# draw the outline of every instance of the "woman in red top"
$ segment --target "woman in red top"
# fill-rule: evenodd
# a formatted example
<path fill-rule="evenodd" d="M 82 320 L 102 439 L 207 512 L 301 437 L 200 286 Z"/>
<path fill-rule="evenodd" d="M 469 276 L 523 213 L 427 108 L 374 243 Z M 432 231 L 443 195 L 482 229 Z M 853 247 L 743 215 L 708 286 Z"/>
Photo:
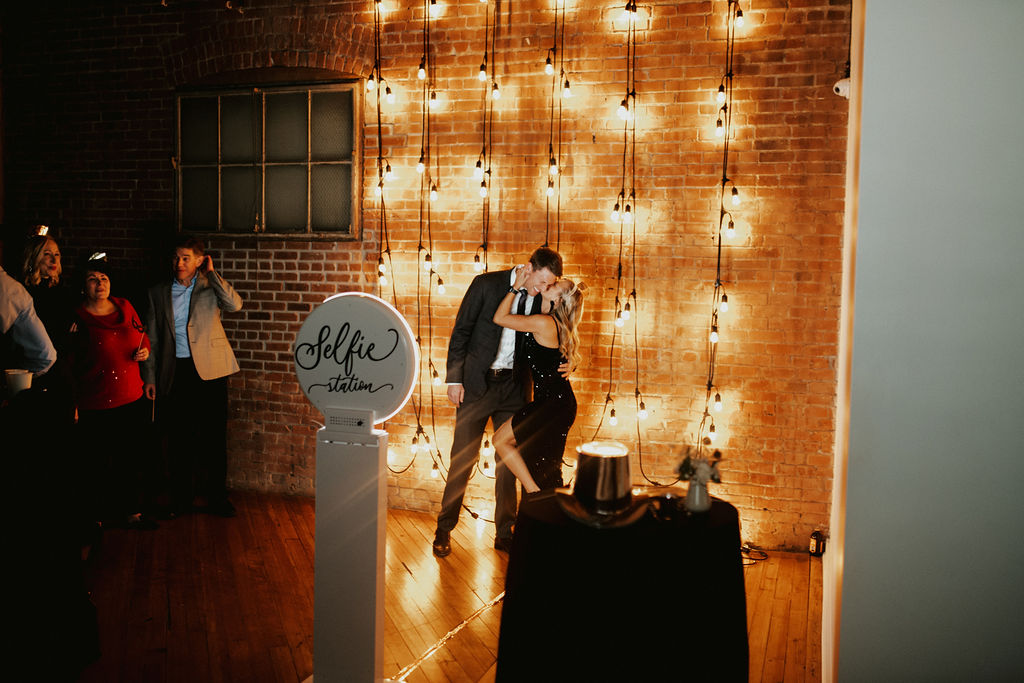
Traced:
<path fill-rule="evenodd" d="M 138 314 L 126 299 L 110 296 L 111 285 L 108 266 L 104 256 L 94 256 L 83 266 L 84 302 L 75 310 L 76 324 L 73 370 L 80 428 L 89 456 L 89 470 L 97 476 L 92 492 L 95 496 L 95 513 L 115 524 L 142 529 L 156 528 L 157 524 L 141 515 L 142 476 L 150 468 L 143 466 L 151 457 L 151 450 L 143 439 L 144 427 L 149 411 L 143 396 L 143 383 L 138 365 L 149 356 L 149 340 Z"/>

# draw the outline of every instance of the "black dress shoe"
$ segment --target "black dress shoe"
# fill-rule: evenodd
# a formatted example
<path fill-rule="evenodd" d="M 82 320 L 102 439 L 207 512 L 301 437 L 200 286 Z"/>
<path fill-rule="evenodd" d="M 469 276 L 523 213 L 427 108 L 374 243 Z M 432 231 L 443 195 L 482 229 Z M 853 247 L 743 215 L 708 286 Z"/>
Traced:
<path fill-rule="evenodd" d="M 450 532 L 440 530 L 436 530 L 435 537 L 432 546 L 434 555 L 438 557 L 446 557 L 451 553 Z"/>
<path fill-rule="evenodd" d="M 502 552 L 508 553 L 510 550 L 512 542 L 511 538 L 500 537 L 496 537 L 494 543 L 494 548 Z"/>

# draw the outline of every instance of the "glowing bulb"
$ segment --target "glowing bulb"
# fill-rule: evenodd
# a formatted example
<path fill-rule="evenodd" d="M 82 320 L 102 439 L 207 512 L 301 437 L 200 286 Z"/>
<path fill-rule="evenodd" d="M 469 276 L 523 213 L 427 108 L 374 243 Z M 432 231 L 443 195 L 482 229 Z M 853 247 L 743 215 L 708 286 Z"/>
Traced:
<path fill-rule="evenodd" d="M 629 116 L 629 111 L 627 102 L 624 98 L 620 103 L 617 112 L 618 117 L 623 121 L 628 120 Z"/>
<path fill-rule="evenodd" d="M 388 448 L 387 457 L 387 461 L 389 465 L 393 465 L 397 459 L 397 455 L 393 448 Z"/>
<path fill-rule="evenodd" d="M 486 186 L 486 181 L 481 181 L 479 191 L 481 198 L 486 198 L 488 193 L 487 184 Z"/>
<path fill-rule="evenodd" d="M 717 434 L 716 429 L 714 424 L 712 424 L 709 429 L 708 437 L 709 437 L 712 443 L 717 439 Z"/>
<path fill-rule="evenodd" d="M 723 408 L 722 398 L 720 393 L 716 393 L 714 400 L 714 410 L 717 412 L 722 412 Z"/>
<path fill-rule="evenodd" d="M 482 453 L 485 458 L 489 458 L 494 455 L 494 449 L 489 440 L 485 439 L 484 445 L 482 449 Z"/>
<path fill-rule="evenodd" d="M 382 275 L 386 273 L 387 271 L 386 265 L 383 258 L 381 256 L 378 261 L 378 272 Z"/>
<path fill-rule="evenodd" d="M 382 196 L 383 191 L 382 186 L 382 182 L 384 181 L 381 181 L 375 186 L 374 191 L 376 196 Z"/>
<path fill-rule="evenodd" d="M 492 99 L 500 99 L 501 94 L 497 83 L 495 81 L 492 86 L 492 92 L 491 90 Z"/>
<path fill-rule="evenodd" d="M 557 176 L 559 171 L 558 165 L 556 160 L 552 156 L 549 160 L 549 174 L 552 176 Z"/>
<path fill-rule="evenodd" d="M 387 278 L 383 275 L 380 275 L 378 279 L 379 283 L 380 286 L 383 287 L 387 286 L 388 282 Z"/>
<path fill-rule="evenodd" d="M 718 118 L 716 125 L 715 134 L 718 137 L 724 137 L 724 130 L 722 118 Z"/>
<path fill-rule="evenodd" d="M 554 195 L 555 191 L 554 184 L 554 180 L 548 180 L 546 191 L 546 196 L 550 197 Z"/>
<path fill-rule="evenodd" d="M 610 215 L 611 222 L 618 222 L 620 218 L 620 206 L 617 201 Z"/>
<path fill-rule="evenodd" d="M 434 386 L 439 386 L 442 384 L 441 379 L 439 375 L 435 369 L 433 372 L 432 381 Z"/>
<path fill-rule="evenodd" d="M 418 442 L 418 436 L 413 436 L 410 446 L 410 450 L 413 455 L 417 454 L 420 448 Z"/>
<path fill-rule="evenodd" d="M 622 328 L 624 325 L 624 320 L 621 316 L 621 315 L 617 316 L 614 323 L 617 328 Z"/>
<path fill-rule="evenodd" d="M 730 219 L 729 223 L 726 230 L 726 236 L 731 239 L 731 238 L 735 237 L 735 226 L 734 221 Z"/>
<path fill-rule="evenodd" d="M 436 201 L 438 196 L 438 192 L 436 184 L 432 184 L 430 191 L 430 201 Z"/>
<path fill-rule="evenodd" d="M 421 62 L 418 69 L 417 76 L 419 80 L 426 80 L 425 57 Z"/>
<path fill-rule="evenodd" d="M 373 74 L 371 74 L 367 79 L 365 87 L 367 91 L 373 91 L 376 86 L 376 82 Z"/>
<path fill-rule="evenodd" d="M 725 89 L 724 84 L 721 84 L 718 89 L 716 95 L 716 99 L 717 103 L 721 104 L 725 102 L 726 98 L 726 93 Z"/>
<path fill-rule="evenodd" d="M 721 298 L 720 309 L 721 312 L 727 312 L 729 309 L 728 299 L 727 295 L 723 294 Z"/>
<path fill-rule="evenodd" d="M 432 109 L 436 109 L 438 105 L 438 100 L 437 96 L 436 91 L 431 91 L 429 101 L 429 107 Z"/>
<path fill-rule="evenodd" d="M 484 82 L 487 80 L 486 63 L 481 63 L 478 75 L 478 79 L 482 82 Z"/>
<path fill-rule="evenodd" d="M 489 473 L 490 471 L 490 461 L 484 458 L 482 458 L 482 468 L 485 473 Z"/>
<path fill-rule="evenodd" d="M 477 160 L 474 169 L 473 173 L 474 179 L 478 180 L 482 180 L 484 176 L 484 172 L 482 164 L 482 160 Z"/>
<path fill-rule="evenodd" d="M 630 304 L 627 302 L 624 307 L 621 316 L 624 320 L 629 320 L 631 316 Z"/>
<path fill-rule="evenodd" d="M 483 268 L 483 265 L 480 259 L 479 254 L 475 254 L 474 259 L 473 268 L 475 272 L 482 272 Z"/>
<path fill-rule="evenodd" d="M 736 27 L 743 27 L 745 23 L 743 13 L 741 9 L 737 8 L 736 19 Z"/>
<path fill-rule="evenodd" d="M 570 87 L 570 83 L 568 79 L 566 79 L 563 87 L 562 96 L 564 99 L 568 99 L 572 97 L 572 92 Z"/>
<path fill-rule="evenodd" d="M 429 271 L 432 269 L 432 259 L 431 254 L 427 253 L 424 258 L 423 267 L 424 270 Z"/>
<path fill-rule="evenodd" d="M 394 104 L 395 100 L 395 95 L 388 85 L 386 88 L 386 101 L 390 104 Z"/>
<path fill-rule="evenodd" d="M 553 63 L 550 56 L 551 55 L 547 56 L 544 68 L 545 74 L 552 75 L 554 71 Z"/>
<path fill-rule="evenodd" d="M 613 426 L 617 425 L 618 421 L 616 414 L 615 408 L 612 408 L 610 413 L 609 424 Z"/>
<path fill-rule="evenodd" d="M 422 150 L 420 157 L 418 161 L 416 169 L 418 174 L 423 174 L 425 170 L 425 159 Z"/>
<path fill-rule="evenodd" d="M 719 341 L 719 337 L 717 325 L 712 327 L 709 339 L 712 343 L 716 343 Z"/>
<path fill-rule="evenodd" d="M 389 163 L 386 165 L 384 177 L 386 181 L 393 181 L 396 177 Z"/>
<path fill-rule="evenodd" d="M 739 206 L 741 202 L 737 187 L 733 187 L 731 194 L 732 199 L 731 200 L 733 206 Z"/>
<path fill-rule="evenodd" d="M 443 281 L 440 277 L 438 280 L 437 289 L 438 294 L 442 295 L 445 294 L 446 289 Z M 435 377 L 435 384 L 440 385 L 441 383 L 439 377 Z"/>
<path fill-rule="evenodd" d="M 631 206 L 627 204 L 624 211 L 622 215 L 622 219 L 624 223 L 630 223 L 632 219 Z"/>
<path fill-rule="evenodd" d="M 435 479 L 439 478 L 440 474 L 439 469 L 436 462 L 433 463 L 431 474 L 431 478 Z"/>
<path fill-rule="evenodd" d="M 438 7 L 437 0 L 431 0 L 429 9 L 431 16 L 435 16 L 438 12 Z"/>
<path fill-rule="evenodd" d="M 649 413 L 646 409 L 644 402 L 640 401 L 640 408 L 637 414 L 638 420 L 645 420 L 649 417 Z"/>

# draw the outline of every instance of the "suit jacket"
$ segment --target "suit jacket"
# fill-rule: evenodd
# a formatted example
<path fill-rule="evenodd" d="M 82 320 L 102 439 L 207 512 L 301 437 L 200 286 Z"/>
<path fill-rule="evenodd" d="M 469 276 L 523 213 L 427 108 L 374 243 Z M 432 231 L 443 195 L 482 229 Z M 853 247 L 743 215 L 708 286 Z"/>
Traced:
<path fill-rule="evenodd" d="M 204 380 L 217 379 L 237 372 L 239 368 L 220 319 L 221 311 L 234 312 L 242 309 L 242 299 L 229 283 L 214 271 L 208 274 L 197 273 L 190 303 L 187 333 L 190 350 L 198 375 Z M 149 359 L 142 364 L 143 382 L 155 384 L 160 395 L 167 394 L 173 381 L 175 362 L 174 318 L 171 296 L 171 280 L 156 285 L 148 290 L 149 303 L 146 323 L 152 349 Z"/>
<path fill-rule="evenodd" d="M 480 399 L 486 391 L 486 375 L 498 352 L 502 328 L 493 322 L 493 317 L 498 305 L 505 297 L 511 282 L 512 270 L 503 270 L 479 275 L 473 279 L 462 300 L 453 328 L 449 344 L 446 366 L 446 381 L 450 384 L 461 383 L 465 389 L 465 401 Z M 541 300 L 538 295 L 534 300 L 531 312 L 538 312 Z M 522 380 L 517 372 L 517 379 Z"/>

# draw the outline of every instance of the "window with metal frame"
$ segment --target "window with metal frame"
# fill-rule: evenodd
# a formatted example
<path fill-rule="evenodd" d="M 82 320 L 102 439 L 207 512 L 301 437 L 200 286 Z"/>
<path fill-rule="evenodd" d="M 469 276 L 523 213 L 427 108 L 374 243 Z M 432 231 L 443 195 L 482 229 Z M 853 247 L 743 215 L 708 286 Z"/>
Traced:
<path fill-rule="evenodd" d="M 292 236 L 325 234 L 333 238 L 359 236 L 359 199 L 361 195 L 360 110 L 360 89 L 350 82 L 319 85 L 280 86 L 182 93 L 177 98 L 177 144 L 176 171 L 178 229 L 183 231 L 238 234 L 251 233 Z"/>

